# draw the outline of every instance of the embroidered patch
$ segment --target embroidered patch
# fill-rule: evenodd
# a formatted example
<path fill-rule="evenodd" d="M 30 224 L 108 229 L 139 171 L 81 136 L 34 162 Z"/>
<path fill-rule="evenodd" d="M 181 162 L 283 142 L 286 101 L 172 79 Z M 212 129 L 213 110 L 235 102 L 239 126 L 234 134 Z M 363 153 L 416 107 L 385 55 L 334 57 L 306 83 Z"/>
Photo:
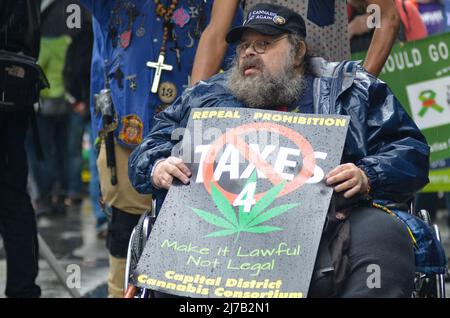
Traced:
<path fill-rule="evenodd" d="M 143 124 L 141 119 L 136 115 L 128 115 L 121 118 L 122 128 L 119 134 L 119 139 L 123 141 L 124 143 L 132 145 L 140 144 L 142 142 L 143 132 Z"/>
<path fill-rule="evenodd" d="M 120 42 L 120 46 L 125 49 L 130 45 L 131 39 L 131 34 L 132 36 L 131 30 L 128 30 L 119 35 Z"/>
<path fill-rule="evenodd" d="M 188 11 L 182 7 L 181 7 L 174 12 L 171 21 L 173 22 L 177 25 L 182 28 L 190 21 L 190 16 Z"/>

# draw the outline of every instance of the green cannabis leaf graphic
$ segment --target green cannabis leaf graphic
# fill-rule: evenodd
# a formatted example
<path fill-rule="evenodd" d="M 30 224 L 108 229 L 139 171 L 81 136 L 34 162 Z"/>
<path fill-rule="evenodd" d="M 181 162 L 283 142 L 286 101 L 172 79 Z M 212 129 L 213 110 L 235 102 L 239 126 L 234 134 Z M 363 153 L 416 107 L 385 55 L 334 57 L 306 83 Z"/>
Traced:
<path fill-rule="evenodd" d="M 260 234 L 283 230 L 282 228 L 261 224 L 276 217 L 299 205 L 300 204 L 287 204 L 275 207 L 266 211 L 264 210 L 269 207 L 284 187 L 285 181 L 283 181 L 266 192 L 264 196 L 254 205 L 249 212 L 244 212 L 244 205 L 239 206 L 237 216 L 234 208 L 220 190 L 211 182 L 211 191 L 212 197 L 221 215 L 220 216 L 197 208 L 191 208 L 198 216 L 207 222 L 222 229 L 209 234 L 205 237 L 222 237 L 236 234 L 238 238 L 241 232 L 255 233 Z M 245 187 L 250 183 L 256 183 L 256 170 L 247 181 Z"/>

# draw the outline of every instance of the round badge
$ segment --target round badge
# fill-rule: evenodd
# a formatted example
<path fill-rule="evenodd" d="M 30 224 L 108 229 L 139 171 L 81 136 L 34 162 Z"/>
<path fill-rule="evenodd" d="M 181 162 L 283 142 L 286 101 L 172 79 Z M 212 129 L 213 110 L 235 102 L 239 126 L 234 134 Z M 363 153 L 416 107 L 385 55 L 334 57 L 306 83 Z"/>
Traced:
<path fill-rule="evenodd" d="M 275 16 L 273 20 L 275 24 L 282 25 L 284 25 L 286 22 L 285 18 L 284 18 L 281 16 Z"/>
<path fill-rule="evenodd" d="M 170 104 L 171 103 L 176 99 L 177 95 L 177 90 L 176 85 L 170 82 L 164 82 L 159 85 L 158 94 L 159 97 L 162 102 L 166 104 Z"/>

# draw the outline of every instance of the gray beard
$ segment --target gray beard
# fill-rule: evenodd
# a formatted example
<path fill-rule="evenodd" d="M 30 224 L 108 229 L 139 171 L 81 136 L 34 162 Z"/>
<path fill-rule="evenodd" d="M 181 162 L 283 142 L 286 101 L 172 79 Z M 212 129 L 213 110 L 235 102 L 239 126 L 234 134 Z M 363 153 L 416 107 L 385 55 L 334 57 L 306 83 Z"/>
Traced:
<path fill-rule="evenodd" d="M 238 64 L 238 58 L 234 59 L 228 79 L 228 86 L 232 93 L 238 101 L 245 103 L 249 108 L 275 109 L 281 106 L 288 106 L 294 103 L 299 97 L 305 86 L 304 77 L 296 72 L 293 63 L 286 62 L 281 72 L 277 76 L 273 76 L 264 69 L 264 66 L 258 63 L 258 68 L 262 70 L 262 74 L 247 77 L 243 75 L 243 69 Z"/>

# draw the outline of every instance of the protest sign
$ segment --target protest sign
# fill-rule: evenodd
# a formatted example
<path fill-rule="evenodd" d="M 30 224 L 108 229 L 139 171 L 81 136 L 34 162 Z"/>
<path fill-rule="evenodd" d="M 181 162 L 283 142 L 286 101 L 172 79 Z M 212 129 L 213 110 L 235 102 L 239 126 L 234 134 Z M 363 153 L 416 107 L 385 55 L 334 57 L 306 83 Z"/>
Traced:
<path fill-rule="evenodd" d="M 174 184 L 170 189 L 143 253 L 134 276 L 138 286 L 178 295 L 192 297 L 226 297 L 299 298 L 307 295 L 316 256 L 333 189 L 324 184 L 324 175 L 340 164 L 344 144 L 349 121 L 349 116 L 327 116 L 245 109 L 225 108 L 192 109 L 184 136 L 180 155 L 193 173 L 190 185 Z"/>
<path fill-rule="evenodd" d="M 431 149 L 431 162 L 450 159 L 450 33 L 443 33 L 420 40 L 395 45 L 380 75 L 380 79 L 386 82 L 425 136 Z M 430 171 L 430 184 L 423 190 L 433 192 L 439 189 L 450 188 L 446 180 L 450 180 L 450 167 Z M 353 54 L 352 59 L 360 60 L 365 58 L 366 52 Z M 443 184 L 445 188 L 440 188 Z"/>

